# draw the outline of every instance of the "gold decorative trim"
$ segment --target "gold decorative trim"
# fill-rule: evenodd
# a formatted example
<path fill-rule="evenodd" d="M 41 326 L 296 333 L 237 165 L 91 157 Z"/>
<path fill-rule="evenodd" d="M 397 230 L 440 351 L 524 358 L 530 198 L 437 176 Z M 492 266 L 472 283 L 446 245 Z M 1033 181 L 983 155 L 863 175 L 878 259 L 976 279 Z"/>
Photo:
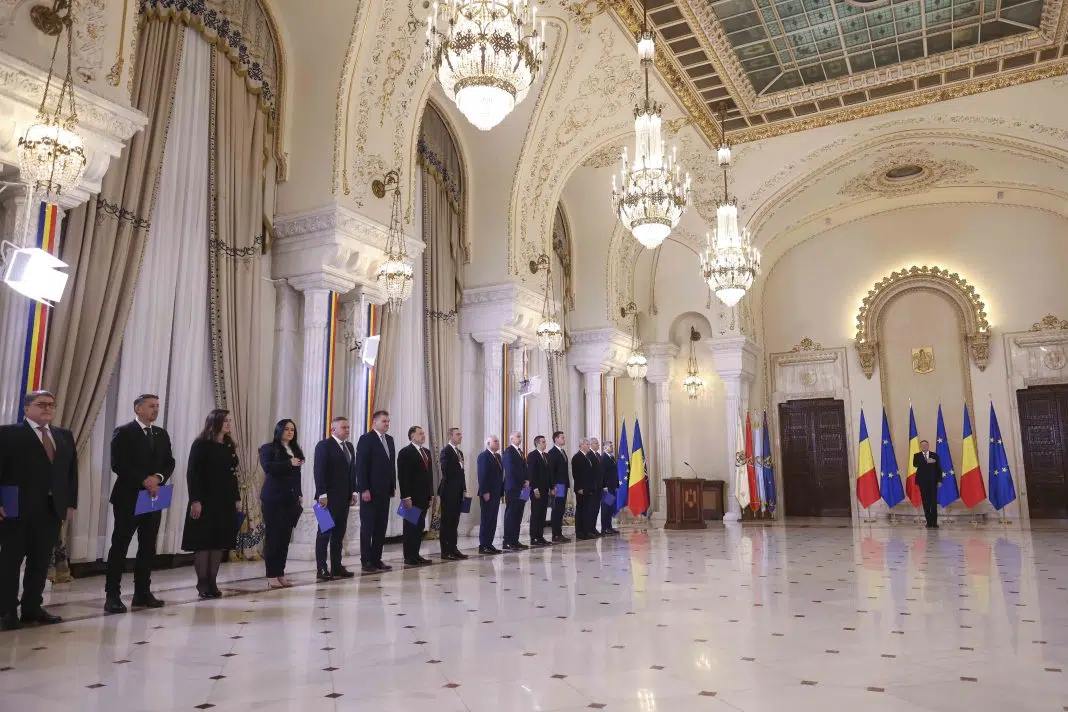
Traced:
<path fill-rule="evenodd" d="M 1041 320 L 1033 324 L 1031 328 L 1031 332 L 1051 331 L 1064 330 L 1068 331 L 1068 320 L 1062 320 L 1052 314 L 1048 314 Z"/>
<path fill-rule="evenodd" d="M 857 316 L 857 330 L 855 344 L 863 373 L 868 379 L 872 378 L 875 362 L 878 357 L 878 326 L 880 313 L 897 295 L 912 289 L 924 289 L 941 293 L 950 298 L 958 307 L 964 319 L 964 337 L 973 360 L 979 370 L 984 371 L 989 362 L 989 349 L 990 329 L 984 304 L 974 287 L 958 274 L 938 267 L 915 266 L 895 272 L 874 285 L 863 300 Z"/>
<path fill-rule="evenodd" d="M 795 353 L 802 352 L 822 350 L 823 348 L 822 344 L 815 342 L 810 337 L 803 337 L 800 342 L 791 349 L 791 353 Z"/>

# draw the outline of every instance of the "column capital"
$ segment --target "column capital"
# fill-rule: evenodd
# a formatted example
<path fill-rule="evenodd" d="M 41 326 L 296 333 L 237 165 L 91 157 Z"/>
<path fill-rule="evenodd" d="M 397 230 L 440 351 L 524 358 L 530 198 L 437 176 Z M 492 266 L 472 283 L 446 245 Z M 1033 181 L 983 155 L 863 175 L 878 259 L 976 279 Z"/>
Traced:
<path fill-rule="evenodd" d="M 460 313 L 460 332 L 470 335 L 482 344 L 489 340 L 510 344 L 518 340 L 523 344 L 533 344 L 536 338 L 534 332 L 541 319 L 543 296 L 516 283 L 509 282 L 500 284 L 469 288 L 464 291 Z"/>
<path fill-rule="evenodd" d="M 605 373 L 622 372 L 631 350 L 632 340 L 628 334 L 612 327 L 589 329 L 572 332 L 568 361 L 583 373 Z"/>
<path fill-rule="evenodd" d="M 354 282 L 345 275 L 335 270 L 324 269 L 320 271 L 287 278 L 284 281 L 296 290 L 305 294 L 318 291 L 327 292 L 336 292 L 340 294 L 346 293 L 353 288 Z"/>
<path fill-rule="evenodd" d="M 678 346 L 672 343 L 654 343 L 646 346 L 645 351 L 648 362 L 648 368 L 646 377 L 647 381 L 654 384 L 661 383 L 669 383 L 671 374 L 671 364 L 678 355 L 680 350 Z"/>
<path fill-rule="evenodd" d="M 752 382 L 757 373 L 759 359 L 761 351 L 758 345 L 746 336 L 732 336 L 728 337 L 715 337 L 703 340 L 712 357 L 713 365 L 717 373 L 725 383 L 743 381 L 747 383 Z"/>

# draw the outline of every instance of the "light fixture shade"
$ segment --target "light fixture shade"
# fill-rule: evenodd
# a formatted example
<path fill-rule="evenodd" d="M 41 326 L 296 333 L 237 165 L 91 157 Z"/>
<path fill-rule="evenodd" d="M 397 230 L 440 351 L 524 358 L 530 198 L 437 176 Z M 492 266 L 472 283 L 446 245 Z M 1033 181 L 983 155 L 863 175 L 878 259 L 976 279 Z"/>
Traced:
<path fill-rule="evenodd" d="M 628 359 L 626 368 L 629 377 L 635 380 L 639 380 L 645 378 L 648 370 L 648 361 L 646 357 L 638 346 L 632 353 Z"/>
<path fill-rule="evenodd" d="M 53 198 L 78 185 L 85 171 L 86 157 L 81 137 L 53 119 L 45 119 L 30 126 L 18 142 L 18 158 L 21 181 L 34 186 Z"/>
<path fill-rule="evenodd" d="M 700 392 L 704 385 L 704 382 L 696 372 L 690 372 L 684 380 L 683 382 L 683 386 L 688 395 L 691 400 L 695 399 L 699 396 Z"/>
<path fill-rule="evenodd" d="M 387 259 L 377 270 L 376 277 L 379 285 L 386 295 L 391 309 L 396 309 L 411 296 L 414 280 L 414 272 L 412 266 L 404 259 Z"/>
<path fill-rule="evenodd" d="M 655 46 L 654 37 L 652 31 L 646 29 L 644 30 L 639 30 L 637 34 L 637 47 L 640 61 L 644 63 L 653 61 L 655 52 Z"/>
<path fill-rule="evenodd" d="M 434 68 L 443 89 L 469 121 L 482 131 L 490 130 L 502 121 L 526 96 L 540 69 L 544 50 L 544 22 L 540 32 L 536 26 L 536 7 L 525 0 L 448 0 L 442 3 L 435 2 L 428 22 L 425 56 Z M 439 14 L 443 21 L 440 31 L 438 27 Z"/>
<path fill-rule="evenodd" d="M 707 238 L 707 245 L 701 256 L 702 275 L 709 287 L 728 308 L 736 305 L 752 285 L 760 270 L 760 253 L 752 244 L 748 229 L 739 229 L 737 205 L 725 201 L 718 206 L 715 239 Z"/>
<path fill-rule="evenodd" d="M 724 141 L 717 149 L 717 161 L 719 166 L 722 167 L 729 166 L 732 159 L 732 154 L 730 145 Z"/>
<path fill-rule="evenodd" d="M 14 290 L 36 301 L 50 305 L 61 300 L 69 275 L 58 270 L 68 267 L 66 263 L 44 250 L 37 248 L 21 248 L 13 251 L 9 256 L 4 278 L 4 282 Z"/>
<path fill-rule="evenodd" d="M 563 352 L 563 331 L 561 325 L 553 319 L 547 319 L 539 324 L 536 328 L 535 333 L 539 347 L 548 354 L 553 354 Z"/>

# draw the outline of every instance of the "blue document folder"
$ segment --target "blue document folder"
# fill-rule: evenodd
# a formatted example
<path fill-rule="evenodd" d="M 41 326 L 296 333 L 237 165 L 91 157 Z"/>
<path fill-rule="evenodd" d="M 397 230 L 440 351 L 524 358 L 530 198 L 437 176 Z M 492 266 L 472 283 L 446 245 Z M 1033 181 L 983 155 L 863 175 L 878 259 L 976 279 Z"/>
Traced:
<path fill-rule="evenodd" d="M 0 486 L 0 505 L 5 511 L 5 517 L 9 519 L 17 519 L 19 516 L 19 491 L 17 486 Z"/>
<path fill-rule="evenodd" d="M 156 497 L 152 497 L 147 490 L 141 490 L 136 501 L 134 513 L 135 516 L 161 511 L 170 508 L 173 494 L 173 486 L 168 484 L 160 486 Z"/>
<path fill-rule="evenodd" d="M 607 490 L 602 493 L 602 503 L 607 506 L 614 507 L 616 502 L 616 494 Z"/>
<path fill-rule="evenodd" d="M 526 487 L 521 490 L 520 495 L 520 499 L 524 501 L 529 500 L 531 495 L 531 491 L 530 487 Z"/>
<path fill-rule="evenodd" d="M 555 496 L 562 497 L 566 496 L 567 487 L 563 484 L 556 484 L 554 492 Z"/>
<path fill-rule="evenodd" d="M 319 503 L 313 504 L 313 511 L 317 521 L 320 532 L 326 532 L 332 530 L 335 525 L 333 518 L 329 511 L 321 506 Z"/>
<path fill-rule="evenodd" d="M 461 513 L 470 513 L 471 509 L 472 501 L 472 497 L 464 497 L 461 508 Z"/>
<path fill-rule="evenodd" d="M 401 503 L 396 513 L 407 521 L 413 524 L 418 524 L 420 515 L 422 514 L 422 509 L 414 506 L 406 507 Z"/>

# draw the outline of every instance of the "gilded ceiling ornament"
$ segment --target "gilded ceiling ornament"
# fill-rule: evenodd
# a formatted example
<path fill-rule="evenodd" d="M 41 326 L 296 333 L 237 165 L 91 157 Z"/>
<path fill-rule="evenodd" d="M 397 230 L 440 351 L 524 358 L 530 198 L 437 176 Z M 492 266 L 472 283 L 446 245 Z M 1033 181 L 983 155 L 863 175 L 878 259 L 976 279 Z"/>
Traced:
<path fill-rule="evenodd" d="M 605 168 L 617 166 L 623 151 L 619 145 L 613 144 L 599 149 L 589 156 L 583 163 L 583 167 L 594 168 Z"/>
<path fill-rule="evenodd" d="M 1031 332 L 1064 330 L 1068 330 L 1068 321 L 1060 319 L 1052 314 L 1047 314 L 1043 319 L 1038 322 L 1033 324 L 1031 328 Z"/>
<path fill-rule="evenodd" d="M 594 18 L 606 12 L 611 3 L 611 0 L 570 0 L 564 4 L 567 11 L 577 22 L 582 31 L 588 32 L 592 23 Z"/>
<path fill-rule="evenodd" d="M 810 337 L 803 337 L 800 342 L 791 349 L 791 352 L 801 352 L 818 350 L 822 350 L 823 348 L 822 344 L 815 342 Z"/>
<path fill-rule="evenodd" d="M 868 172 L 853 177 L 838 191 L 841 196 L 860 197 L 874 195 L 899 196 L 922 192 L 942 183 L 959 180 L 976 171 L 976 167 L 954 159 L 935 159 L 928 151 L 921 149 L 908 149 L 888 154 L 880 154 Z"/>

